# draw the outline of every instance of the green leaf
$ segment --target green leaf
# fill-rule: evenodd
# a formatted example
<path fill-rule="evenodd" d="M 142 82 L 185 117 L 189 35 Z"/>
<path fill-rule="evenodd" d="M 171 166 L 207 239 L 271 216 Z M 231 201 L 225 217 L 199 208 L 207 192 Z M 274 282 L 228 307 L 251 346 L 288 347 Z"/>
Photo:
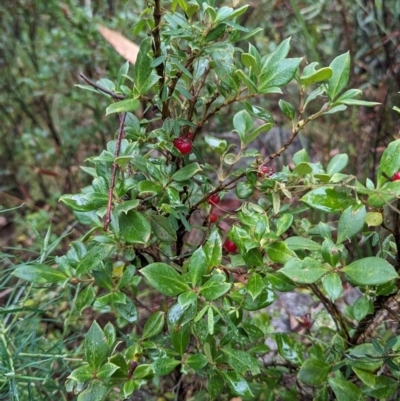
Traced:
<path fill-rule="evenodd" d="M 114 208 L 114 213 L 117 215 L 121 214 L 119 213 L 123 213 L 126 215 L 130 210 L 135 209 L 139 206 L 140 202 L 138 199 L 133 199 L 135 200 L 129 200 L 119 204 Z"/>
<path fill-rule="evenodd" d="M 302 354 L 301 343 L 295 341 L 290 337 L 286 334 L 282 333 L 278 333 L 276 336 L 276 340 L 279 354 L 286 360 L 296 365 L 301 365 L 304 359 Z"/>
<path fill-rule="evenodd" d="M 176 270 L 164 263 L 157 262 L 148 265 L 140 270 L 141 274 L 143 274 L 149 282 L 156 290 L 165 295 L 172 297 L 177 295 L 190 289 L 188 285 L 180 274 Z"/>
<path fill-rule="evenodd" d="M 147 220 L 145 215 L 135 210 L 131 210 L 125 215 L 119 215 L 119 224 L 120 232 L 122 239 L 128 243 L 137 244 L 147 244 L 150 238 L 151 232 L 151 225 Z"/>
<path fill-rule="evenodd" d="M 263 57 L 262 56 L 261 62 L 262 66 L 261 73 L 262 76 L 264 74 L 268 67 L 278 62 L 279 61 L 284 60 L 288 54 L 290 49 L 290 42 L 291 38 L 289 37 L 281 42 L 272 53 Z"/>
<path fill-rule="evenodd" d="M 106 261 L 111 255 L 115 250 L 115 246 L 107 244 L 99 243 L 89 250 L 77 266 L 76 271 L 77 275 L 82 275 L 87 273 L 92 270 L 94 270 L 100 266 L 102 266 L 103 261 Z"/>
<path fill-rule="evenodd" d="M 235 114 L 235 115 L 233 119 L 233 125 L 235 129 L 235 132 L 237 132 L 239 136 L 242 143 L 245 143 L 247 131 L 248 132 L 252 130 L 254 126 L 253 121 L 249 113 L 245 110 L 242 110 Z"/>
<path fill-rule="evenodd" d="M 212 267 L 216 267 L 220 265 L 222 257 L 222 243 L 221 238 L 217 230 L 214 230 L 210 235 L 204 249 L 205 254 L 207 259 L 208 269 L 209 271 Z"/>
<path fill-rule="evenodd" d="M 271 260 L 274 262 L 283 264 L 290 260 L 297 259 L 297 257 L 295 253 L 290 249 L 286 243 L 287 242 L 278 241 L 273 243 L 266 248 L 267 253 Z"/>
<path fill-rule="evenodd" d="M 100 327 L 96 321 L 94 321 L 91 326 L 86 336 L 85 341 L 85 349 L 86 359 L 91 369 L 97 370 L 100 367 L 107 357 L 109 350 L 106 337 L 103 331 Z"/>
<path fill-rule="evenodd" d="M 135 323 L 138 321 L 138 317 L 139 317 L 137 308 L 135 304 L 128 298 L 126 298 L 126 304 L 118 303 L 115 305 L 116 309 L 117 312 L 126 320 L 130 323 Z"/>
<path fill-rule="evenodd" d="M 244 375 L 248 371 L 250 371 L 252 375 L 256 375 L 260 373 L 260 368 L 259 363 L 256 358 L 252 356 L 247 352 L 231 348 L 221 348 L 222 352 L 226 355 L 229 365 L 237 372 Z"/>
<path fill-rule="evenodd" d="M 363 296 L 359 298 L 354 302 L 353 307 L 353 314 L 354 318 L 358 321 L 361 321 L 364 317 L 373 312 L 373 305 L 371 299 L 365 295 L 363 295 Z"/>
<path fill-rule="evenodd" d="M 360 204 L 361 205 L 352 205 L 347 208 L 342 214 L 339 219 L 337 231 L 337 245 L 353 237 L 357 234 L 363 229 L 364 225 L 364 220 L 366 213 L 366 209 L 364 205 Z"/>
<path fill-rule="evenodd" d="M 143 328 L 143 330 L 141 338 L 143 340 L 156 336 L 162 331 L 164 325 L 165 317 L 165 313 L 160 311 L 156 311 L 158 312 L 153 313 L 147 320 Z"/>
<path fill-rule="evenodd" d="M 258 86 L 258 90 L 261 91 L 269 87 L 278 87 L 283 86 L 287 84 L 293 79 L 302 60 L 302 58 L 291 58 L 287 59 L 281 60 L 273 64 L 268 66 L 263 73 Z"/>
<path fill-rule="evenodd" d="M 259 66 L 255 57 L 249 53 L 242 53 L 241 56 L 241 60 L 244 66 L 245 66 L 250 69 L 256 74 L 258 74 L 259 70 Z"/>
<path fill-rule="evenodd" d="M 219 298 L 231 289 L 231 284 L 226 282 L 226 276 L 221 274 L 215 274 L 208 280 L 199 288 L 199 292 L 203 295 L 206 300 L 211 301 L 215 300 Z"/>
<path fill-rule="evenodd" d="M 234 395 L 245 397 L 254 397 L 246 380 L 240 375 L 234 371 L 220 371 L 220 373 L 223 377 L 228 386 L 231 390 Z"/>
<path fill-rule="evenodd" d="M 254 192 L 254 186 L 247 182 L 248 181 L 244 182 L 242 181 L 238 183 L 235 190 L 237 198 L 240 199 L 246 199 L 250 197 Z"/>
<path fill-rule="evenodd" d="M 218 39 L 225 33 L 227 25 L 225 24 L 219 24 L 206 34 L 205 41 L 208 42 L 214 41 Z"/>
<path fill-rule="evenodd" d="M 207 267 L 207 258 L 202 246 L 201 246 L 190 256 L 188 268 L 191 278 L 192 286 L 195 287 L 202 282 L 202 276 L 206 273 Z"/>
<path fill-rule="evenodd" d="M 385 260 L 378 257 L 366 257 L 368 258 L 359 259 L 345 267 L 342 270 L 351 282 L 357 285 L 379 285 L 398 278 L 399 277 L 392 265 L 391 265 Z"/>
<path fill-rule="evenodd" d="M 237 77 L 235 74 L 236 69 L 235 65 L 235 61 L 232 57 L 229 51 L 219 50 L 212 52 L 212 57 L 215 63 L 215 69 L 214 67 L 215 72 L 221 81 L 228 86 L 230 90 L 238 91 L 239 87 L 239 82 Z"/>
<path fill-rule="evenodd" d="M 166 357 L 161 357 L 152 363 L 153 370 L 156 375 L 163 376 L 168 374 L 172 372 L 181 362 L 175 359 Z"/>
<path fill-rule="evenodd" d="M 181 356 L 185 354 L 187 346 L 189 342 L 190 336 L 190 326 L 191 325 L 187 324 L 177 328 L 177 331 L 170 332 L 170 336 L 171 342 L 176 352 L 178 352 Z"/>
<path fill-rule="evenodd" d="M 119 366 L 109 362 L 105 364 L 101 366 L 101 367 L 98 371 L 96 377 L 102 380 L 104 380 L 109 379 L 119 368 L 120 370 Z"/>
<path fill-rule="evenodd" d="M 350 382 L 342 379 L 329 378 L 328 381 L 336 397 L 337 401 L 366 401 L 363 395 L 357 386 Z"/>
<path fill-rule="evenodd" d="M 108 196 L 104 194 L 96 192 L 90 192 L 86 194 L 64 195 L 60 197 L 60 201 L 64 202 L 68 207 L 75 211 L 82 212 L 86 212 L 98 209 L 107 205 L 108 201 Z"/>
<path fill-rule="evenodd" d="M 376 190 L 369 196 L 368 200 L 368 204 L 373 207 L 382 207 L 394 200 L 396 198 L 400 197 L 400 181 L 388 181 L 383 184 L 380 188 Z"/>
<path fill-rule="evenodd" d="M 224 381 L 220 375 L 218 374 L 214 374 L 208 379 L 207 384 L 207 390 L 210 396 L 211 400 L 215 400 L 222 391 L 224 387 Z"/>
<path fill-rule="evenodd" d="M 140 106 L 140 102 L 136 99 L 125 99 L 112 104 L 106 108 L 106 115 L 109 115 L 115 113 L 119 113 L 132 112 L 136 110 Z"/>
<path fill-rule="evenodd" d="M 284 274 L 294 282 L 297 283 L 311 284 L 317 281 L 330 270 L 323 266 L 321 263 L 314 259 L 309 257 L 305 257 L 302 261 L 294 259 L 288 261 L 283 268 L 278 271 Z"/>
<path fill-rule="evenodd" d="M 321 82 L 329 79 L 332 77 L 333 73 L 332 69 L 328 67 L 324 67 L 308 75 L 300 77 L 300 80 L 303 85 L 307 87 L 308 86 L 314 83 Z"/>
<path fill-rule="evenodd" d="M 376 227 L 380 226 L 383 222 L 383 217 L 382 213 L 378 212 L 367 212 L 365 216 L 364 220 L 368 227 Z"/>
<path fill-rule="evenodd" d="M 304 176 L 308 174 L 312 173 L 313 169 L 311 164 L 309 163 L 301 163 L 297 165 L 293 171 L 295 173 L 299 175 Z"/>
<path fill-rule="evenodd" d="M 145 94 L 145 89 L 148 84 L 151 75 L 152 69 L 151 67 L 152 59 L 150 56 L 150 52 L 152 51 L 152 38 L 151 37 L 144 39 L 141 43 L 138 55 L 136 61 L 134 71 L 134 76 L 135 88 L 139 94 Z"/>
<path fill-rule="evenodd" d="M 327 93 L 331 101 L 334 101 L 340 93 L 346 86 L 349 80 L 350 70 L 350 56 L 349 52 L 348 52 L 335 58 L 331 63 L 329 67 L 331 68 L 333 73 L 331 78 L 327 81 Z"/>
<path fill-rule="evenodd" d="M 302 365 L 297 376 L 299 380 L 300 380 L 307 385 L 312 386 L 319 386 L 323 384 L 326 380 L 329 373 L 331 369 L 330 365 L 322 361 L 315 359 L 307 359 Z"/>
<path fill-rule="evenodd" d="M 243 144 L 247 146 L 250 143 L 254 140 L 262 133 L 267 133 L 274 125 L 274 123 L 269 122 L 259 126 L 255 129 L 250 132 L 245 136 Z M 244 151 L 242 154 L 243 158 L 245 154 L 245 152 Z M 250 149 L 249 148 L 248 152 L 252 150 Z"/>
<path fill-rule="evenodd" d="M 265 286 L 263 279 L 258 273 L 253 273 L 249 279 L 246 286 L 249 294 L 252 296 L 253 300 L 257 298 L 262 292 Z"/>
<path fill-rule="evenodd" d="M 279 107 L 285 117 L 286 117 L 291 121 L 293 121 L 295 117 L 295 110 L 294 106 L 290 103 L 281 99 L 278 101 Z"/>
<path fill-rule="evenodd" d="M 321 245 L 314 241 L 310 239 L 303 237 L 296 236 L 292 236 L 285 239 L 285 241 L 284 241 L 288 247 L 290 249 L 294 251 L 303 250 L 301 251 L 307 250 L 313 252 L 318 251 L 321 249 Z"/>
<path fill-rule="evenodd" d="M 154 376 L 154 372 L 151 364 L 143 364 L 138 366 L 136 366 L 138 367 L 134 370 L 132 378 L 136 380 L 141 379 L 152 379 Z"/>
<path fill-rule="evenodd" d="M 329 274 L 328 274 L 322 278 L 322 283 L 325 290 L 329 298 L 332 302 L 335 302 L 340 296 L 343 290 L 343 286 L 340 277 L 337 273 L 331 273 Z"/>
<path fill-rule="evenodd" d="M 176 231 L 172 225 L 169 219 L 164 216 L 158 215 L 149 215 L 150 222 L 152 230 L 155 236 L 161 241 L 165 243 L 172 243 L 176 241 Z"/>
<path fill-rule="evenodd" d="M 372 343 L 365 343 L 357 345 L 350 350 L 348 357 L 351 367 L 354 367 L 374 372 L 382 366 L 383 362 L 382 353 L 376 350 Z"/>
<path fill-rule="evenodd" d="M 187 357 L 185 361 L 186 364 L 196 371 L 198 371 L 204 368 L 208 363 L 208 361 L 204 354 L 192 354 Z"/>
<path fill-rule="evenodd" d="M 86 307 L 90 306 L 94 301 L 96 297 L 96 292 L 92 285 L 88 285 L 85 289 L 80 292 L 77 298 L 76 303 L 76 307 L 79 312 L 80 312 Z"/>
<path fill-rule="evenodd" d="M 340 251 L 339 247 L 331 240 L 332 239 L 326 238 L 322 245 L 321 252 L 322 256 L 326 262 L 328 262 L 332 267 L 336 267 L 337 264 L 339 259 Z"/>
<path fill-rule="evenodd" d="M 389 177 L 392 177 L 396 172 L 400 170 L 400 163 L 399 159 L 400 149 L 400 139 L 391 142 L 385 150 L 382 155 L 378 169 L 377 178 L 377 187 L 380 188 L 384 182 L 388 180 L 381 174 L 384 173 Z"/>
<path fill-rule="evenodd" d="M 335 191 L 335 189 L 330 187 L 319 187 L 312 190 L 302 197 L 301 201 L 305 203 L 311 207 L 324 212 L 331 213 L 340 213 L 350 205 L 355 203 L 355 200 L 348 196 L 347 193 Z"/>
<path fill-rule="evenodd" d="M 372 107 L 382 104 L 378 102 L 367 101 L 355 99 L 346 99 L 340 101 L 338 100 L 334 103 L 337 103 L 349 105 L 364 106 L 368 107 Z"/>
<path fill-rule="evenodd" d="M 361 381 L 369 387 L 375 388 L 376 378 L 375 374 L 369 371 L 361 369 L 354 367 L 352 367 L 352 368 L 354 372 Z"/>
<path fill-rule="evenodd" d="M 83 365 L 72 371 L 68 378 L 74 380 L 79 383 L 84 383 L 89 380 L 93 378 L 93 370 L 87 365 Z"/>
<path fill-rule="evenodd" d="M 366 383 L 361 386 L 361 391 L 368 396 L 374 399 L 385 400 L 393 399 L 392 397 L 398 388 L 398 381 L 392 378 L 385 375 L 375 376 L 375 380 L 369 383 Z M 374 383 L 374 386 L 371 384 Z"/>
<path fill-rule="evenodd" d="M 161 185 L 158 183 L 152 181 L 146 180 L 142 181 L 140 181 L 137 185 L 137 189 L 139 193 L 139 195 L 152 194 L 158 194 L 162 193 L 163 189 Z"/>
<path fill-rule="evenodd" d="M 275 223 L 276 227 L 276 234 L 278 237 L 280 236 L 288 230 L 292 224 L 293 220 L 293 215 L 288 213 L 287 214 L 283 214 L 280 218 L 277 219 Z M 295 250 L 289 246 L 286 241 L 285 241 L 287 245 L 288 245 L 290 249 Z"/>
<path fill-rule="evenodd" d="M 94 380 L 89 383 L 88 389 L 87 387 L 83 392 L 78 395 L 77 401 L 104 401 L 108 391 L 108 388 L 103 385 L 99 380 Z"/>
<path fill-rule="evenodd" d="M 214 150 L 218 153 L 221 154 L 226 150 L 227 146 L 227 142 L 226 140 L 222 140 L 218 138 L 213 137 L 207 134 L 206 134 L 204 140 L 205 138 L 205 142 Z"/>
<path fill-rule="evenodd" d="M 295 166 L 296 166 L 302 163 L 308 163 L 309 161 L 309 157 L 306 150 L 304 149 L 299 150 L 301 151 L 296 152 L 293 156 L 292 160 Z"/>
<path fill-rule="evenodd" d="M 196 162 L 188 165 L 182 168 L 173 174 L 172 179 L 172 180 L 180 182 L 180 181 L 184 181 L 188 180 L 200 171 L 202 171 L 200 165 Z"/>
<path fill-rule="evenodd" d="M 14 270 L 12 274 L 19 278 L 27 281 L 36 283 L 40 284 L 55 283 L 69 279 L 63 272 L 43 264 L 27 264 L 25 265 L 20 265 Z"/>
<path fill-rule="evenodd" d="M 327 174 L 332 175 L 336 173 L 340 172 L 347 166 L 349 159 L 347 154 L 337 154 L 332 158 L 328 164 L 327 169 Z"/>

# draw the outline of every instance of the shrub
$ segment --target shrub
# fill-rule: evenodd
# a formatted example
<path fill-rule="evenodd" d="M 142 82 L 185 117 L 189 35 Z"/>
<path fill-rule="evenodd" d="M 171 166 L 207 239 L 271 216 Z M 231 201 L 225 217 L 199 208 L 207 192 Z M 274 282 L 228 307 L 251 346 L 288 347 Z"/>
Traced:
<path fill-rule="evenodd" d="M 109 94 L 111 102 L 105 113 L 119 115 L 119 127 L 115 137 L 85 171 L 94 177 L 91 185 L 80 193 L 63 195 L 60 200 L 73 210 L 77 220 L 89 228 L 80 241 L 74 241 L 67 255 L 56 258 L 57 268 L 34 263 L 17 266 L 13 273 L 21 279 L 42 283 L 60 283 L 77 291 L 70 313 L 91 307 L 100 312 L 112 312 L 116 318 L 104 325 L 93 322 L 84 338 L 85 361 L 74 369 L 66 382 L 67 390 L 79 393 L 78 400 L 98 400 L 129 397 L 141 387 L 151 395 L 184 400 L 195 394 L 198 399 L 239 396 L 245 399 L 363 400 L 369 397 L 388 399 L 397 391 L 399 337 L 380 326 L 387 308 L 395 308 L 399 262 L 397 242 L 400 237 L 397 199 L 400 194 L 400 183 L 392 178 L 400 168 L 400 139 L 391 143 L 381 157 L 376 183 L 368 179 L 364 185 L 354 176 L 343 173 L 349 159 L 345 153 L 334 156 L 327 165 L 311 162 L 304 149 L 293 156 L 293 165 L 275 173 L 268 165 L 286 151 L 301 130 L 316 118 L 342 111 L 349 106 L 374 106 L 378 104 L 357 99 L 360 89 L 346 89 L 350 70 L 350 54 L 338 55 L 328 67 L 317 68 L 317 62 L 306 65 L 301 57 L 289 58 L 290 39 L 283 40 L 271 54 L 261 54 L 251 43 L 245 53 L 235 45 L 254 36 L 259 30 L 247 31 L 237 20 L 248 8 L 215 7 L 213 1 L 157 1 L 143 10 L 143 18 L 134 28 L 152 34 L 142 41 L 133 74 L 125 63 L 114 83 L 106 88 L 95 82 L 90 89 Z M 292 135 L 280 150 L 262 160 L 257 149 L 251 148 L 252 141 L 273 127 L 275 118 L 261 106 L 264 96 L 283 95 L 282 88 L 292 81 L 298 86 L 299 99 L 279 100 L 280 111 L 292 124 Z M 322 305 L 323 311 L 298 318 L 300 331 L 276 332 L 265 308 L 276 303 L 281 293 L 291 293 L 305 291 Z M 239 148 L 206 132 L 207 123 L 231 104 L 237 108 L 231 123 L 240 141 Z M 350 306 L 344 302 L 343 285 L 358 290 L 359 298 Z M 387 207 L 396 211 L 393 227 L 386 223 Z M 241 202 L 235 211 L 224 209 L 235 199 Z M 143 119 L 133 113 L 143 104 L 145 108 Z M 309 103 L 320 105 L 316 113 L 308 113 Z M 204 161 L 206 152 L 214 156 L 215 163 Z M 218 210 L 220 218 L 211 222 L 210 214 Z M 385 227 L 387 234 L 379 235 L 378 228 Z"/>

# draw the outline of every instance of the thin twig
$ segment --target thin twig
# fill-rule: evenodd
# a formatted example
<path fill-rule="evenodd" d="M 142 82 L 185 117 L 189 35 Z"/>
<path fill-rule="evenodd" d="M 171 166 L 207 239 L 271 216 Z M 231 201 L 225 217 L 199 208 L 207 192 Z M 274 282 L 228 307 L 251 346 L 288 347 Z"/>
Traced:
<path fill-rule="evenodd" d="M 114 154 L 114 158 L 113 167 L 110 186 L 108 195 L 108 199 L 107 210 L 103 230 L 107 231 L 109 224 L 111 221 L 111 213 L 113 193 L 115 184 L 115 180 L 118 166 L 115 162 L 115 160 L 119 155 L 121 144 L 122 139 L 124 135 L 124 124 L 126 116 L 126 112 L 120 115 L 120 122 L 117 139 L 116 146 Z"/>
<path fill-rule="evenodd" d="M 126 96 L 121 94 L 118 94 L 105 88 L 100 85 L 99 85 L 91 80 L 82 73 L 79 74 L 82 79 L 91 86 L 98 90 L 111 96 L 115 99 L 119 99 L 122 100 L 126 98 Z"/>

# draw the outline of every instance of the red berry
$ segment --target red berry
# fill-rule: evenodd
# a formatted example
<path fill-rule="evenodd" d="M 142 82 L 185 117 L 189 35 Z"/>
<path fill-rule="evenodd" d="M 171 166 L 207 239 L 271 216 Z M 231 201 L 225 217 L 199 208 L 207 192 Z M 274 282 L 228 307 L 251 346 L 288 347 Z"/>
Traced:
<path fill-rule="evenodd" d="M 210 204 L 215 205 L 219 203 L 220 202 L 220 198 L 218 194 L 214 194 L 212 195 L 211 195 L 207 201 Z"/>
<path fill-rule="evenodd" d="M 400 171 L 399 171 L 395 173 L 392 178 L 392 181 L 399 181 L 400 179 Z"/>
<path fill-rule="evenodd" d="M 261 166 L 260 165 L 259 170 L 258 177 L 262 177 L 263 175 L 268 177 L 272 176 L 275 172 L 275 169 L 273 167 Z"/>
<path fill-rule="evenodd" d="M 177 148 L 180 152 L 183 155 L 191 153 L 193 145 L 192 146 L 192 142 L 190 139 L 186 138 L 179 137 L 179 138 L 174 139 L 173 143 L 175 148 Z"/>
<path fill-rule="evenodd" d="M 211 213 L 209 216 L 209 222 L 211 223 L 215 223 L 217 221 L 218 217 L 215 213 Z"/>
<path fill-rule="evenodd" d="M 233 242 L 228 239 L 227 239 L 224 244 L 224 247 L 227 252 L 231 253 L 235 253 L 237 250 L 237 245 Z"/>

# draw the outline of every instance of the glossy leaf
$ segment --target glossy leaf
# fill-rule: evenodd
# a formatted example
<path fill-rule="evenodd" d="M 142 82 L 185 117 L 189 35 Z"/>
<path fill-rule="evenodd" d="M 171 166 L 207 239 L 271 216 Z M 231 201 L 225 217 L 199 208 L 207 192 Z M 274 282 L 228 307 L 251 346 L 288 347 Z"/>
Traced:
<path fill-rule="evenodd" d="M 149 215 L 149 218 L 152 230 L 155 236 L 161 241 L 165 243 L 171 243 L 176 241 L 176 231 L 170 222 L 170 220 L 164 216 L 158 215 Z"/>
<path fill-rule="evenodd" d="M 195 287 L 199 284 L 201 284 L 202 278 L 206 272 L 207 268 L 207 260 L 206 255 L 202 247 L 199 247 L 191 256 L 189 262 L 188 269 L 191 276 L 192 286 Z"/>
<path fill-rule="evenodd" d="M 307 250 L 313 252 L 318 251 L 321 249 L 321 245 L 314 241 L 308 238 L 296 236 L 292 236 L 287 238 L 286 238 L 284 242 L 285 242 L 289 249 L 296 251 L 297 250 Z"/>
<path fill-rule="evenodd" d="M 186 364 L 196 371 L 198 371 L 204 368 L 208 363 L 208 361 L 204 354 L 192 354 L 187 357 L 185 361 Z"/>
<path fill-rule="evenodd" d="M 135 88 L 139 94 L 145 94 L 145 89 L 148 84 L 151 75 L 152 69 L 151 67 L 152 59 L 150 56 L 150 52 L 152 51 L 152 38 L 145 38 L 141 43 L 134 70 L 134 74 Z"/>
<path fill-rule="evenodd" d="M 361 321 L 364 317 L 373 312 L 373 305 L 371 299 L 365 295 L 363 295 L 363 296 L 359 298 L 354 302 L 353 307 L 353 314 L 354 318 L 358 321 Z"/>
<path fill-rule="evenodd" d="M 346 86 L 349 80 L 350 70 L 350 56 L 349 52 L 348 52 L 335 58 L 331 63 L 329 67 L 332 69 L 332 77 L 328 80 L 327 85 L 327 93 L 331 101 L 335 100 L 340 93 Z"/>
<path fill-rule="evenodd" d="M 135 111 L 140 106 L 140 102 L 136 99 L 126 99 L 122 100 L 112 104 L 106 108 L 106 115 L 109 115 L 115 113 L 122 113 Z"/>
<path fill-rule="evenodd" d="M 295 110 L 294 106 L 290 103 L 281 99 L 280 99 L 278 105 L 279 103 L 279 107 L 285 117 L 286 117 L 291 121 L 293 121 L 295 117 Z"/>
<path fill-rule="evenodd" d="M 256 375 L 260 373 L 260 367 L 259 363 L 256 358 L 253 357 L 247 352 L 231 348 L 222 348 L 222 352 L 226 355 L 229 365 L 236 371 L 241 374 L 245 374 L 248 371 L 250 371 L 252 375 Z"/>
<path fill-rule="evenodd" d="M 176 270 L 164 263 L 158 262 L 147 265 L 139 271 L 143 274 L 149 282 L 156 290 L 165 295 L 170 296 L 175 296 L 190 289 L 188 285 L 180 274 Z"/>
<path fill-rule="evenodd" d="M 102 380 L 105 380 L 111 377 L 119 368 L 120 367 L 116 365 L 108 362 L 101 366 L 101 367 L 98 371 L 96 377 Z"/>
<path fill-rule="evenodd" d="M 331 239 L 327 238 L 326 238 L 322 245 L 321 252 L 322 256 L 326 262 L 328 262 L 332 267 L 336 266 L 339 260 L 340 251 L 339 246 L 334 243 Z"/>
<path fill-rule="evenodd" d="M 351 282 L 357 285 L 379 285 L 398 278 L 399 277 L 394 268 L 394 267 L 385 260 L 378 257 L 369 257 L 357 260 L 343 268 L 342 270 Z"/>
<path fill-rule="evenodd" d="M 89 380 L 93 378 L 94 373 L 92 368 L 85 364 L 77 368 L 72 371 L 68 378 L 74 380 L 79 383 L 84 383 Z"/>
<path fill-rule="evenodd" d="M 85 349 L 86 359 L 90 367 L 97 370 L 102 364 L 105 360 L 107 356 L 109 351 L 109 347 L 107 343 L 107 339 L 103 331 L 100 327 L 96 321 L 94 321 L 91 326 L 85 338 Z"/>
<path fill-rule="evenodd" d="M 187 346 L 189 342 L 190 336 L 190 326 L 191 325 L 187 324 L 177 328 L 177 330 L 170 332 L 170 336 L 171 342 L 176 352 L 178 352 L 182 357 L 186 351 Z"/>
<path fill-rule="evenodd" d="M 248 281 L 246 286 L 247 286 L 248 293 L 252 296 L 253 300 L 257 298 L 262 292 L 265 286 L 265 284 L 262 277 L 257 273 L 253 273 L 250 277 Z"/>
<path fill-rule="evenodd" d="M 21 279 L 31 282 L 40 284 L 55 283 L 63 281 L 69 278 L 61 271 L 46 265 L 42 264 L 28 264 L 19 266 L 11 273 Z"/>
<path fill-rule="evenodd" d="M 364 220 L 368 227 L 375 227 L 380 226 L 383 222 L 383 217 L 382 213 L 378 212 L 367 212 L 367 214 L 365 216 Z"/>
<path fill-rule="evenodd" d="M 400 181 L 386 182 L 378 189 L 371 195 L 369 196 L 368 200 L 368 204 L 373 207 L 377 208 L 382 207 L 389 203 L 398 197 L 400 197 Z"/>
<path fill-rule="evenodd" d="M 143 328 L 142 337 L 141 335 L 142 340 L 144 340 L 155 336 L 159 334 L 162 330 L 164 325 L 165 317 L 165 313 L 160 311 L 156 311 L 158 312 L 153 313 L 147 320 Z"/>
<path fill-rule="evenodd" d="M 287 246 L 286 242 L 277 241 L 272 244 L 266 248 L 267 252 L 268 255 L 273 262 L 279 263 L 283 264 L 290 260 L 294 259 L 298 259 L 295 253 Z"/>
<path fill-rule="evenodd" d="M 226 276 L 221 274 L 215 274 L 208 280 L 199 288 L 199 292 L 209 301 L 215 300 L 219 298 L 227 292 L 228 292 L 231 287 L 231 283 L 226 283 Z"/>
<path fill-rule="evenodd" d="M 228 386 L 231 390 L 234 395 L 245 397 L 254 397 L 247 382 L 242 376 L 235 371 L 220 371 L 220 373 L 223 377 Z"/>
<path fill-rule="evenodd" d="M 299 380 L 306 384 L 310 386 L 319 386 L 323 384 L 327 378 L 328 374 L 331 369 L 330 365 L 320 360 L 314 359 L 307 359 L 302 365 L 297 376 Z"/>
<path fill-rule="evenodd" d="M 388 146 L 383 153 L 379 164 L 377 176 L 377 188 L 381 187 L 383 183 L 387 181 L 387 178 L 382 174 L 384 173 L 391 178 L 396 172 L 400 170 L 399 156 L 400 152 L 400 139 L 391 142 Z"/>
<path fill-rule="evenodd" d="M 279 87 L 287 84 L 293 79 L 300 64 L 303 58 L 293 58 L 291 59 L 285 59 L 277 62 L 267 67 L 263 73 L 258 87 L 259 91 L 263 91 L 265 89 L 269 87 Z"/>
<path fill-rule="evenodd" d="M 135 210 L 131 210 L 125 215 L 121 214 L 119 217 L 119 224 L 120 232 L 122 239 L 128 243 L 137 244 L 141 244 L 145 245 L 149 241 L 151 233 L 151 227 L 150 223 L 146 219 L 145 215 Z"/>
<path fill-rule="evenodd" d="M 136 323 L 138 319 L 138 311 L 136 305 L 128 298 L 126 298 L 126 302 L 125 304 L 119 303 L 116 304 L 116 310 L 120 315 L 120 316 L 126 320 L 130 323 Z"/>
<path fill-rule="evenodd" d="M 235 114 L 235 115 L 233 119 L 233 125 L 235 129 L 235 130 L 238 134 L 242 143 L 245 143 L 245 139 L 246 135 L 249 131 L 253 129 L 254 124 L 252 119 L 249 113 L 245 110 L 242 110 Z"/>
<path fill-rule="evenodd" d="M 398 388 L 398 381 L 393 378 L 389 377 L 385 375 L 375 376 L 375 382 L 366 383 L 361 386 L 361 391 L 366 395 L 374 399 L 385 400 L 393 399 L 392 397 Z M 374 383 L 374 385 L 371 384 Z"/>
<path fill-rule="evenodd" d="M 172 372 L 181 362 L 178 360 L 171 358 L 165 357 L 161 357 L 152 363 L 153 370 L 156 375 L 163 376 L 168 374 Z"/>
<path fill-rule="evenodd" d="M 89 383 L 89 384 L 87 388 L 82 392 L 78 395 L 77 401 L 91 401 L 95 400 L 97 401 L 101 401 L 105 400 L 105 398 L 108 392 L 108 388 L 102 384 L 102 382 L 98 380 L 94 380 Z"/>
<path fill-rule="evenodd" d="M 184 181 L 188 180 L 194 176 L 197 173 L 202 170 L 200 166 L 197 162 L 187 165 L 176 172 L 171 176 L 172 180 L 180 182 L 180 181 Z"/>
<path fill-rule="evenodd" d="M 114 246 L 107 244 L 103 244 L 101 243 L 96 245 L 90 249 L 79 263 L 76 270 L 77 274 L 80 275 L 88 273 L 90 270 L 94 270 L 100 266 L 101 266 L 103 261 L 107 260 L 115 250 Z"/>
<path fill-rule="evenodd" d="M 275 335 L 279 354 L 286 360 L 296 365 L 301 365 L 304 359 L 302 354 L 301 345 L 300 343 L 295 341 L 290 337 L 287 334 L 279 333 Z"/>
<path fill-rule="evenodd" d="M 322 278 L 322 283 L 325 290 L 329 298 L 332 302 L 334 302 L 339 298 L 343 291 L 343 287 L 342 282 L 339 275 L 336 273 L 332 273 L 328 274 Z"/>
<path fill-rule="evenodd" d="M 347 208 L 341 215 L 339 219 L 337 231 L 337 245 L 353 237 L 357 234 L 363 229 L 364 225 L 364 220 L 366 213 L 366 209 L 364 205 L 360 204 L 361 205 L 352 205 Z"/>
<path fill-rule="evenodd" d="M 355 202 L 353 199 L 343 192 L 337 192 L 334 188 L 328 187 L 319 187 L 312 190 L 302 197 L 301 200 L 302 201 L 311 207 L 324 212 L 331 213 L 339 213 Z"/>
<path fill-rule="evenodd" d="M 309 257 L 307 257 L 302 260 L 294 259 L 288 261 L 282 269 L 279 271 L 284 274 L 294 282 L 296 283 L 311 284 L 317 282 L 322 276 L 326 274 L 329 270 L 316 260 Z"/>
<path fill-rule="evenodd" d="M 341 172 L 347 165 L 349 160 L 349 158 L 347 154 L 336 154 L 329 162 L 326 170 L 328 175 L 332 175 L 335 173 Z"/>
<path fill-rule="evenodd" d="M 248 182 L 243 182 L 243 181 L 238 183 L 235 190 L 237 198 L 240 199 L 246 199 L 250 197 L 254 192 L 254 186 L 252 185 Z"/>
<path fill-rule="evenodd" d="M 60 201 L 61 201 L 74 211 L 82 212 L 86 212 L 98 209 L 107 205 L 108 200 L 108 196 L 104 194 L 96 192 L 88 192 L 90 193 L 82 194 L 68 195 L 64 195 L 60 197 Z"/>
<path fill-rule="evenodd" d="M 210 235 L 206 244 L 204 247 L 204 251 L 206 256 L 208 265 L 208 269 L 214 267 L 219 266 L 222 258 L 222 243 L 221 238 L 217 230 L 214 230 Z"/>
<path fill-rule="evenodd" d="M 308 75 L 302 76 L 300 79 L 301 83 L 307 87 L 308 86 L 314 83 L 325 81 L 331 78 L 333 73 L 332 69 L 328 67 L 324 67 Z"/>
<path fill-rule="evenodd" d="M 346 380 L 333 378 L 329 378 L 328 381 L 336 397 L 337 401 L 366 401 L 363 395 L 359 389 L 356 385 Z"/>

